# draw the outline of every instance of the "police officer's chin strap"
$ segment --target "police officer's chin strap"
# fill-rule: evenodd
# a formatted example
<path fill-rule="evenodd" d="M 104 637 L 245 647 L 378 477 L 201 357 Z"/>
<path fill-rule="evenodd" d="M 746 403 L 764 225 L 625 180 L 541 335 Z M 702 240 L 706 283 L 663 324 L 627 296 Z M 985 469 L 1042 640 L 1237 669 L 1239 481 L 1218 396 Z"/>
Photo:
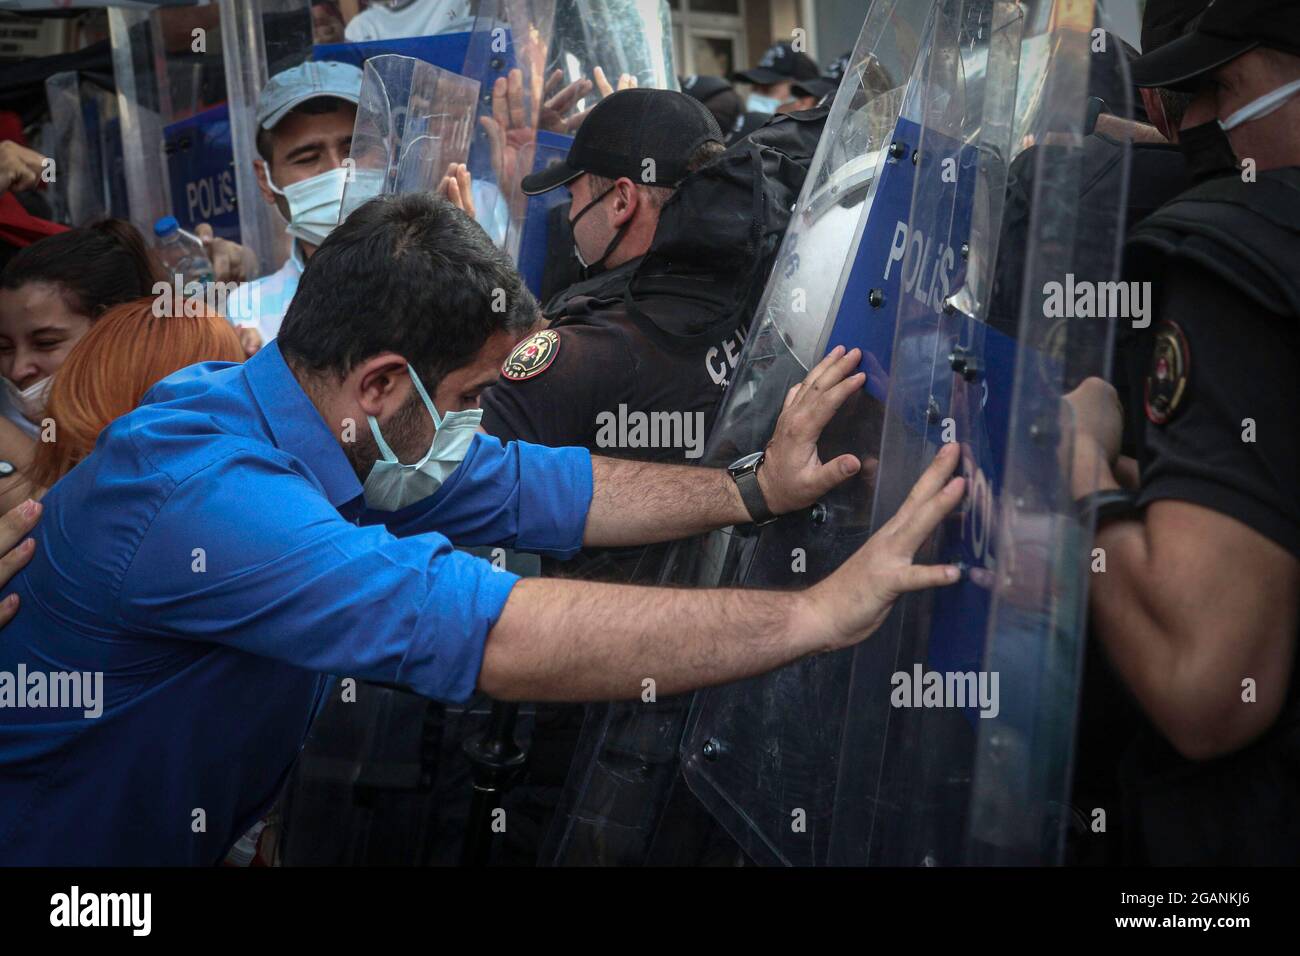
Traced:
<path fill-rule="evenodd" d="M 605 270 L 605 263 L 617 247 L 630 227 L 631 219 L 619 227 L 599 258 L 589 263 L 584 258 L 576 239 L 576 226 L 579 220 L 617 187 L 613 185 L 592 200 L 575 216 L 570 221 L 570 227 L 574 234 L 574 251 L 579 263 L 582 267 L 582 276 L 584 280 L 592 278 Z"/>

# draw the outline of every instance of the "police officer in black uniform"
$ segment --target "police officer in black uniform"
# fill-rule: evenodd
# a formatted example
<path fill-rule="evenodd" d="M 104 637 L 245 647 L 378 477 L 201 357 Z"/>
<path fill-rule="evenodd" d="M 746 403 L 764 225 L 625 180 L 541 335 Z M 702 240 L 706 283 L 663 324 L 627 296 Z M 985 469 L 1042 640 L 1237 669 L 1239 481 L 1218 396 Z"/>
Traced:
<path fill-rule="evenodd" d="M 523 189 L 531 195 L 566 186 L 574 196 L 569 213 L 576 253 L 588 277 L 560 293 L 544 309 L 550 325 L 522 341 L 503 364 L 501 380 L 482 394 L 483 429 L 502 439 L 553 445 L 582 445 L 609 455 L 687 464 L 701 455 L 704 437 L 745 338 L 720 284 L 657 275 L 642 283 L 634 301 L 627 295 L 629 283 L 653 241 L 663 206 L 683 178 L 723 152 L 721 132 L 709 111 L 695 99 L 673 91 L 634 89 L 612 94 L 595 107 L 578 132 L 566 160 L 524 179 Z M 627 580 L 640 550 L 591 554 L 562 571 L 575 576 Z"/>
<path fill-rule="evenodd" d="M 751 88 L 745 99 L 745 111 L 735 131 L 730 134 L 729 145 L 743 140 L 766 123 L 783 105 L 797 98 L 792 86 L 799 81 L 818 81 L 820 72 L 815 62 L 806 53 L 796 50 L 790 41 L 781 41 L 766 50 L 755 67 L 734 73 L 732 77 L 733 82 L 750 84 Z"/>
<path fill-rule="evenodd" d="M 1300 468 L 1296 426 L 1300 405 L 1294 372 L 1300 358 L 1300 8 L 1283 0 L 1219 0 L 1180 38 L 1136 60 L 1133 78 L 1142 85 L 1192 93 L 1178 142 L 1199 182 L 1138 225 L 1126 247 L 1127 279 L 1153 283 L 1154 318 L 1125 358 L 1130 400 L 1123 411 L 1111 386 L 1091 378 L 1069 396 L 1075 426 L 1072 484 L 1082 506 L 1095 510 L 1106 567 L 1091 580 L 1092 631 L 1149 722 L 1125 755 L 1118 771 L 1123 805 L 1103 809 L 1123 819 L 1126 861 L 1163 864 L 1294 863 L 1300 854 L 1300 704 L 1295 669 L 1300 613 Z M 1136 438 L 1138 485 L 1126 489 L 1118 456 L 1125 412 Z"/>
<path fill-rule="evenodd" d="M 531 195 L 566 186 L 573 198 L 568 213 L 576 253 L 586 277 L 554 297 L 544 308 L 548 326 L 521 341 L 503 364 L 501 379 L 482 394 L 483 428 L 497 438 L 551 445 L 582 445 L 608 455 L 687 464 L 697 457 L 745 338 L 730 285 L 698 270 L 653 269 L 641 276 L 634 296 L 629 288 L 656 236 L 663 207 L 683 179 L 723 153 L 722 134 L 709 110 L 697 100 L 678 92 L 634 88 L 613 94 L 594 107 L 576 135 L 565 161 L 524 179 L 523 190 Z M 501 801 L 512 822 L 499 863 L 533 863 L 566 776 L 582 721 L 582 706 L 538 706 L 523 779 Z M 567 565 L 544 560 L 544 573 L 611 581 L 630 581 L 643 557 L 643 548 L 588 550 Z"/>

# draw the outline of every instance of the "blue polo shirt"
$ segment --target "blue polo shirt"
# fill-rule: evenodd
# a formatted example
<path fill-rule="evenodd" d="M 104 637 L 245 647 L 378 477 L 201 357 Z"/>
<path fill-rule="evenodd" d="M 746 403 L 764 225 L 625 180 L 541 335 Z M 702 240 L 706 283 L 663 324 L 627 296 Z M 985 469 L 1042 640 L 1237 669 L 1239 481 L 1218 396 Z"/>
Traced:
<path fill-rule="evenodd" d="M 11 584 L 22 600 L 19 614 L 0 634 L 0 864 L 215 864 L 275 799 L 334 675 L 397 682 L 435 699 L 464 701 L 475 689 L 486 637 L 518 578 L 451 545 L 498 545 L 565 558 L 579 549 L 592 492 L 590 455 L 583 449 L 551 449 L 477 435 L 464 461 L 435 495 L 395 513 L 367 511 L 359 482 L 339 444 L 272 344 L 244 364 L 206 363 L 182 370 L 153 387 L 140 407 L 107 427 L 92 453 L 49 491 L 34 557 Z M 78 701 L 65 674 L 103 674 L 98 703 L 89 677 Z"/>

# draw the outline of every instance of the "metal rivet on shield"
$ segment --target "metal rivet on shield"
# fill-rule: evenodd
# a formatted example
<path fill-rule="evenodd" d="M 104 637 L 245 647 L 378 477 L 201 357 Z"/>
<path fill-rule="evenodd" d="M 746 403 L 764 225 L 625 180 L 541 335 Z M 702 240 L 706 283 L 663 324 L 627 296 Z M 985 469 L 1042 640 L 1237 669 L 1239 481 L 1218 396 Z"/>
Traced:
<path fill-rule="evenodd" d="M 929 424 L 937 424 L 941 421 L 942 417 L 941 409 L 937 400 L 932 394 L 929 398 L 926 413 L 926 417 Z"/>
<path fill-rule="evenodd" d="M 888 153 L 891 158 L 896 160 L 902 157 L 904 153 L 904 147 L 902 143 L 894 142 L 889 145 Z"/>
<path fill-rule="evenodd" d="M 505 65 L 505 63 L 503 59 L 499 57 L 494 57 L 490 62 L 490 68 L 494 71 L 499 71 L 503 69 Z"/>
<path fill-rule="evenodd" d="M 917 165 L 919 160 L 919 150 L 913 149 L 911 156 L 911 160 L 913 165 Z"/>
<path fill-rule="evenodd" d="M 962 242 L 960 249 L 960 255 L 963 260 L 969 260 L 970 247 L 968 242 Z"/>
<path fill-rule="evenodd" d="M 828 515 L 827 509 L 823 503 L 818 502 L 811 508 L 810 515 L 810 520 L 815 524 L 824 524 L 827 519 Z"/>
<path fill-rule="evenodd" d="M 868 298 L 869 304 L 874 308 L 878 308 L 882 306 L 884 301 L 883 289 L 875 288 L 869 291 Z"/>
<path fill-rule="evenodd" d="M 948 356 L 948 360 L 953 371 L 959 375 L 967 382 L 973 382 L 978 377 L 980 370 L 978 359 L 967 348 L 957 345 Z"/>
<path fill-rule="evenodd" d="M 711 738 L 702 744 L 702 754 L 705 759 L 709 761 L 716 761 L 721 753 L 721 746 L 715 739 Z"/>

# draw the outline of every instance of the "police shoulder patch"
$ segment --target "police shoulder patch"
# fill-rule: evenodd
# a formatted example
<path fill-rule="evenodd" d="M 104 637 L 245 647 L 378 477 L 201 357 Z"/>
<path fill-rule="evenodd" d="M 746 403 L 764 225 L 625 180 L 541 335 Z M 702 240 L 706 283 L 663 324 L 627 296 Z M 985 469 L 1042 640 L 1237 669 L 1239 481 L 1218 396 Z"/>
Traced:
<path fill-rule="evenodd" d="M 1163 320 L 1156 326 L 1154 347 L 1144 387 L 1144 401 L 1147 418 L 1156 425 L 1164 425 L 1174 417 L 1186 395 L 1190 373 L 1190 349 L 1183 331 L 1174 321 Z"/>
<path fill-rule="evenodd" d="M 503 363 L 501 373 L 506 380 L 521 381 L 536 377 L 550 366 L 558 353 L 560 342 L 559 334 L 547 328 L 530 336 L 518 344 Z"/>

